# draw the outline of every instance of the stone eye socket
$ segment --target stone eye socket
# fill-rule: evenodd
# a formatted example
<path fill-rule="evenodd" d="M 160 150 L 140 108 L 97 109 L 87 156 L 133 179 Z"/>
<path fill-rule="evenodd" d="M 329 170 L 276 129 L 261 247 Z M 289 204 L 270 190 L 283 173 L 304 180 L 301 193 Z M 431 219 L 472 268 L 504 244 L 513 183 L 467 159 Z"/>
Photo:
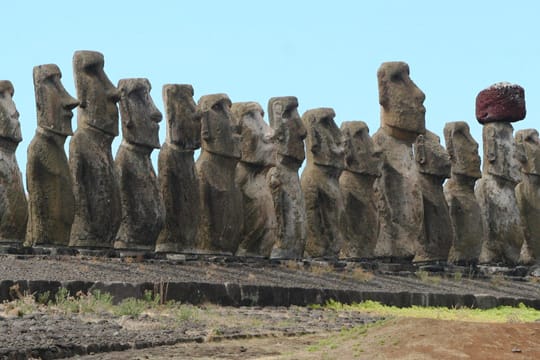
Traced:
<path fill-rule="evenodd" d="M 212 110 L 216 111 L 220 111 L 222 107 L 221 108 L 221 104 L 217 103 L 212 106 Z"/>
<path fill-rule="evenodd" d="M 402 77 L 400 73 L 394 73 L 393 75 L 392 73 L 390 80 L 393 82 L 398 82 L 402 81 Z"/>

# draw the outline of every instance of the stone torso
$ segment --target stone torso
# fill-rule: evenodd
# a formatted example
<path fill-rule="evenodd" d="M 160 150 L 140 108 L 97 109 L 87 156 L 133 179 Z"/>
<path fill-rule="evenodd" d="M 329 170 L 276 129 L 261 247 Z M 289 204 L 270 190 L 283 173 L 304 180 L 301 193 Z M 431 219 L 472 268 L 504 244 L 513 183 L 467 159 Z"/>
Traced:
<path fill-rule="evenodd" d="M 531 256 L 533 261 L 538 261 L 540 257 L 540 194 L 538 180 L 537 178 L 534 185 L 530 183 L 524 179 L 524 180 L 516 186 L 515 191 L 518 207 L 520 211 L 523 225 L 525 238 L 527 243 L 528 256 Z M 539 176 L 533 175 L 531 177 L 537 177 Z"/>
<path fill-rule="evenodd" d="M 198 234 L 199 241 L 197 246 L 198 250 L 204 252 L 234 254 L 238 247 L 243 222 L 242 201 L 242 195 L 235 183 L 235 170 L 238 159 L 222 156 L 203 151 L 195 164 L 200 182 L 201 216 Z"/>
<path fill-rule="evenodd" d="M 479 180 L 475 191 L 476 197 L 483 212 L 484 222 L 484 227 L 486 235 L 479 261 L 482 263 L 489 262 L 503 262 L 509 264 L 516 264 L 519 260 L 521 248 L 524 241 L 523 231 L 518 207 L 514 189 L 515 184 L 484 172 L 483 178 Z"/>
<path fill-rule="evenodd" d="M 452 178 L 444 185 L 444 192 L 448 205 L 455 236 L 454 243 L 449 252 L 448 261 L 455 263 L 463 263 L 468 264 L 477 262 L 480 254 L 484 233 L 480 207 L 476 200 L 474 192 L 474 183 L 470 186 L 459 184 Z"/>
<path fill-rule="evenodd" d="M 373 257 L 377 239 L 379 224 L 376 201 L 373 191 L 373 184 L 377 177 L 344 170 L 339 179 L 339 185 L 341 189 L 344 205 L 344 214 L 345 218 L 343 228 L 344 243 L 341 251 L 342 257 L 353 258 L 368 258 Z"/>
<path fill-rule="evenodd" d="M 237 165 L 235 181 L 242 193 L 244 220 L 244 231 L 236 254 L 240 256 L 248 255 L 269 257 L 276 238 L 276 232 L 277 222 L 274 210 L 272 194 L 267 181 L 267 176 L 269 168 L 263 168 L 256 166 L 252 166 L 241 162 Z"/>
<path fill-rule="evenodd" d="M 28 216 L 27 207 L 27 201 L 25 196 L 21 173 L 18 166 L 15 156 L 15 146 L 11 149 L 6 149 L 0 142 L 0 244 L 7 244 L 20 245 L 24 240 Z M 5 141 L 1 138 L 0 141 Z"/>
<path fill-rule="evenodd" d="M 154 251 L 156 241 L 163 224 L 163 216 L 159 190 L 157 184 L 157 178 L 151 162 L 150 155 L 151 149 L 130 144 L 123 143 L 120 147 L 115 160 L 115 168 L 120 188 L 122 214 L 122 220 L 113 247 L 121 249 L 146 250 Z"/>
<path fill-rule="evenodd" d="M 156 251 L 169 252 L 191 252 L 195 250 L 200 209 L 199 196 L 199 183 L 193 157 L 193 151 L 186 151 L 173 144 L 165 143 L 160 151 L 158 159 L 158 179 L 164 204 L 164 225 L 156 243 Z"/>
<path fill-rule="evenodd" d="M 302 191 L 298 174 L 298 166 L 291 167 L 280 163 L 275 167 L 270 169 L 268 176 L 268 180 L 271 189 L 276 216 L 277 226 L 277 238 L 272 251 L 272 257 L 281 258 L 300 258 L 303 256 L 306 239 L 306 226 L 305 203 L 304 196 Z"/>
<path fill-rule="evenodd" d="M 27 245 L 42 245 L 69 246 L 70 234 L 75 212 L 75 201 L 72 189 L 72 181 L 67 158 L 63 146 L 65 137 L 48 133 L 44 130 L 39 129 L 29 146 L 27 161 L 27 184 L 29 195 L 29 219 L 26 240 Z"/>
<path fill-rule="evenodd" d="M 379 129 L 373 136 L 374 143 L 382 150 L 384 157 L 381 177 L 377 179 L 374 186 L 377 198 L 380 220 L 380 229 L 375 252 L 375 256 L 409 258 L 413 258 L 419 246 L 419 241 L 424 238 L 423 219 L 424 215 L 422 195 L 418 172 L 410 143 L 396 139 L 386 134 L 384 129 Z"/>
<path fill-rule="evenodd" d="M 73 185 L 76 207 L 75 215 L 70 238 L 70 246 L 94 248 L 111 248 L 120 223 L 120 196 L 115 174 L 111 148 L 113 137 L 95 129 L 85 128 L 79 128 L 71 139 L 69 163 L 73 181 Z"/>
<path fill-rule="evenodd" d="M 311 165 L 308 163 L 301 177 L 301 185 L 305 198 L 306 206 L 307 230 L 307 238 L 305 250 L 305 255 L 311 257 L 337 257 L 339 253 L 343 241 L 340 229 L 343 216 L 343 204 L 338 180 L 341 169 L 330 168 L 326 169 L 322 166 Z M 328 171 L 333 172 L 333 176 L 328 174 Z"/>

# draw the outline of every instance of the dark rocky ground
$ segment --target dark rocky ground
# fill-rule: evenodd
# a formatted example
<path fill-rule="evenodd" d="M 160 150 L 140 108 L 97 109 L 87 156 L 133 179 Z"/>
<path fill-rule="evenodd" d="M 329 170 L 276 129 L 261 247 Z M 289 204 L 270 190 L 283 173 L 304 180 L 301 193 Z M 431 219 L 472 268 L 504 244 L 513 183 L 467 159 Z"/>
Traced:
<path fill-rule="evenodd" d="M 421 305 L 493 307 L 504 304 L 515 305 L 520 302 L 540 309 L 540 284 L 535 269 L 522 268 L 512 269 L 492 267 L 472 269 L 455 267 L 345 262 L 336 263 L 283 261 L 275 262 L 264 260 L 217 257 L 179 258 L 175 260 L 149 259 L 139 256 L 116 258 L 58 255 L 5 255 L 0 255 L 0 301 L 13 300 L 25 293 L 38 295 L 47 289 L 52 297 L 61 286 L 70 289 L 73 295 L 97 289 L 110 292 L 119 300 L 129 297 L 142 297 L 145 290 L 153 291 L 166 299 L 202 304 L 203 308 L 186 305 L 174 315 L 146 313 L 137 318 L 106 313 L 84 314 L 39 309 L 20 313 L 8 311 L 5 303 L 0 318 L 0 358 L 58 358 L 77 355 L 190 342 L 203 342 L 217 339 L 262 336 L 284 336 L 335 331 L 373 320 L 359 313 L 348 313 L 337 316 L 335 312 L 298 307 L 275 307 L 280 304 L 303 305 L 335 299 L 346 302 L 370 299 L 400 306 Z M 237 307 L 219 307 L 207 304 L 232 305 Z M 255 305 L 242 308 L 241 304 Z"/>
<path fill-rule="evenodd" d="M 189 342 L 198 343 L 231 339 L 244 339 L 258 337 L 284 337 L 337 331 L 372 322 L 377 319 L 355 312 L 335 312 L 326 310 L 301 307 L 279 308 L 238 308 L 210 306 L 198 307 L 184 305 L 177 308 L 172 307 L 161 311 L 150 310 L 139 316 L 120 316 L 109 314 L 81 314 L 40 308 L 35 312 L 20 317 L 4 313 L 0 320 L 0 359 L 20 359 L 33 358 L 50 359 L 133 349 L 138 349 Z"/>

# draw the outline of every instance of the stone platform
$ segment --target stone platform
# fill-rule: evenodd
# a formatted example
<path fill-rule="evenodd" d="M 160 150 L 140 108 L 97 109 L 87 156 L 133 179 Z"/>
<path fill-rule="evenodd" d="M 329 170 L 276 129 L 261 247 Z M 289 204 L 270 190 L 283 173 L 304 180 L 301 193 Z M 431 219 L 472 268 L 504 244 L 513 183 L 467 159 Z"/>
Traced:
<path fill-rule="evenodd" d="M 282 306 L 320 304 L 333 300 L 348 303 L 373 300 L 389 305 L 404 307 L 413 305 L 430 306 L 489 308 L 504 305 L 514 306 L 520 303 L 540 309 L 540 279 L 535 268 L 480 267 L 476 268 L 452 267 L 442 264 L 409 264 L 350 261 L 331 262 L 317 261 L 274 261 L 262 259 L 203 255 L 192 255 L 171 257 L 141 254 L 131 257 L 97 257 L 78 255 L 27 255 L 5 254 L 0 256 L 0 301 L 11 300 L 10 288 L 17 284 L 20 291 L 36 295 L 48 291 L 52 295 L 61 287 L 67 288 L 72 295 L 80 291 L 85 293 L 96 289 L 111 293 L 115 302 L 131 297 L 141 298 L 146 290 L 157 292 L 165 299 L 194 304 L 209 303 L 230 306 Z"/>

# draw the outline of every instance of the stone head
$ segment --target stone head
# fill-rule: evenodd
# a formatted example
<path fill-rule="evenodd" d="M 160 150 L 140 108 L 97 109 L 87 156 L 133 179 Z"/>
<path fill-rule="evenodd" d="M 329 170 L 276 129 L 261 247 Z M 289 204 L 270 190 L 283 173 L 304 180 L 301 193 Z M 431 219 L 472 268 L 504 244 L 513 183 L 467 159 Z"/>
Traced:
<path fill-rule="evenodd" d="M 240 159 L 240 137 L 238 129 L 233 122 L 231 110 L 231 101 L 226 94 L 214 94 L 212 95 L 206 95 L 201 97 L 198 103 L 198 110 L 201 115 L 201 129 L 202 149 L 210 153 L 233 158 Z"/>
<path fill-rule="evenodd" d="M 194 92 L 192 85 L 169 84 L 163 85 L 163 99 L 165 107 L 165 111 L 167 120 L 167 141 L 176 145 L 186 150 L 195 150 L 201 147 L 201 124 L 200 115 L 197 111 L 197 106 L 193 98 Z"/>
<path fill-rule="evenodd" d="M 339 169 L 343 169 L 344 165 L 344 151 L 342 143 L 342 135 L 334 120 L 335 114 L 334 110 L 330 108 L 317 108 L 305 112 L 302 117 L 303 122 L 308 134 L 306 140 L 307 156 L 308 160 L 315 164 Z"/>
<path fill-rule="evenodd" d="M 440 143 L 440 138 L 430 131 L 426 131 L 426 134 L 419 134 L 413 146 L 415 157 L 420 173 L 431 175 L 440 178 L 449 178 L 451 174 L 451 165 L 449 155 Z"/>
<path fill-rule="evenodd" d="M 6 80 L 0 80 L 0 137 L 16 144 L 22 141 L 22 137 L 21 132 L 19 118 L 19 113 L 16 108 L 15 104 L 13 100 L 14 90 L 12 83 Z"/>
<path fill-rule="evenodd" d="M 104 71 L 104 58 L 101 53 L 92 51 L 76 51 L 73 58 L 74 76 L 77 95 L 79 101 L 78 118 L 78 124 L 90 126 L 113 136 L 118 136 L 118 110 L 117 103 L 120 99 L 120 92 L 111 82 Z"/>
<path fill-rule="evenodd" d="M 408 133 L 415 137 L 416 135 L 425 133 L 425 108 L 423 104 L 425 99 L 425 95 L 409 77 L 409 66 L 404 62 L 385 62 L 379 68 L 377 73 L 379 96 L 379 102 L 381 106 L 381 126 L 393 128 Z"/>
<path fill-rule="evenodd" d="M 61 79 L 62 73 L 56 64 L 47 64 L 43 65 L 35 66 L 33 70 L 33 78 L 35 94 L 38 126 L 42 128 L 62 136 L 69 136 L 73 134 L 72 125 L 73 109 L 79 104 L 78 100 L 69 95 L 62 84 Z"/>
<path fill-rule="evenodd" d="M 459 121 L 455 122 L 450 122 L 445 125 L 444 132 L 446 147 L 451 163 L 451 173 L 465 176 L 477 179 L 481 177 L 481 169 L 480 171 L 481 160 L 478 151 L 479 145 L 471 135 L 470 133 L 470 129 L 467 123 L 463 121 Z"/>
<path fill-rule="evenodd" d="M 273 142 L 274 132 L 272 128 L 264 121 L 264 112 L 261 106 L 255 102 L 241 102 L 239 103 L 233 103 L 231 109 L 235 125 L 239 128 L 241 136 L 241 161 L 247 163 L 263 166 L 270 166 L 275 165 L 276 148 Z"/>
<path fill-rule="evenodd" d="M 524 155 L 519 152 L 520 149 L 515 145 L 515 141 L 513 137 L 513 126 L 508 122 L 493 122 L 484 124 L 483 131 L 483 150 L 484 154 L 483 169 L 483 174 L 490 174 L 516 184 L 521 181 L 520 160 Z"/>
<path fill-rule="evenodd" d="M 381 151 L 377 148 L 369 134 L 369 129 L 366 123 L 362 121 L 346 121 L 341 124 L 341 132 L 343 137 L 343 141 L 345 158 L 345 169 L 352 172 L 374 176 L 380 176 L 382 166 Z"/>
<path fill-rule="evenodd" d="M 296 97 L 290 96 L 284 97 L 275 97 L 270 99 L 268 103 L 268 110 L 270 126 L 275 130 L 275 140 L 278 154 L 295 159 L 300 165 L 305 159 L 304 143 L 307 133 L 300 116 L 298 112 L 298 101 Z"/>
<path fill-rule="evenodd" d="M 159 123 L 162 119 L 162 115 L 155 105 L 150 95 L 151 85 L 147 78 L 132 78 L 130 79 L 123 79 L 119 81 L 118 85 L 121 95 L 120 106 L 120 110 L 122 121 L 122 131 L 123 137 L 128 143 L 153 148 L 159 148 Z"/>
<path fill-rule="evenodd" d="M 519 158 L 521 165 L 521 171 L 525 174 L 540 175 L 540 140 L 538 130 L 533 129 L 518 130 L 515 135 L 516 146 L 518 147 L 518 154 L 523 155 Z"/>

